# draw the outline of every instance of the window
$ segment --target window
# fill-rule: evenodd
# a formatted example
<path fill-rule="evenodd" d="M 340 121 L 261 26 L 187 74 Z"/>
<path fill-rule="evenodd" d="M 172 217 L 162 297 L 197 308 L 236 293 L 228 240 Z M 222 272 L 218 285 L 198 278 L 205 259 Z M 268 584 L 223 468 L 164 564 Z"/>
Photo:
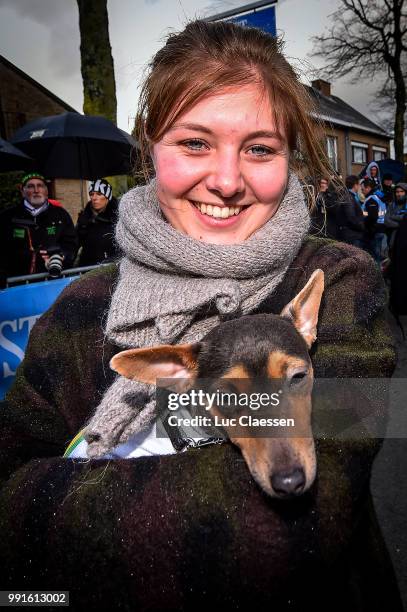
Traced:
<path fill-rule="evenodd" d="M 339 171 L 338 162 L 338 155 L 337 138 L 333 136 L 326 136 L 326 145 L 328 158 L 331 166 L 335 171 Z"/>
<path fill-rule="evenodd" d="M 379 161 L 385 159 L 387 155 L 387 150 L 383 147 L 373 147 L 373 160 L 375 161 Z"/>
<path fill-rule="evenodd" d="M 367 162 L 368 144 L 351 141 L 352 155 L 352 163 L 361 164 L 366 164 Z"/>

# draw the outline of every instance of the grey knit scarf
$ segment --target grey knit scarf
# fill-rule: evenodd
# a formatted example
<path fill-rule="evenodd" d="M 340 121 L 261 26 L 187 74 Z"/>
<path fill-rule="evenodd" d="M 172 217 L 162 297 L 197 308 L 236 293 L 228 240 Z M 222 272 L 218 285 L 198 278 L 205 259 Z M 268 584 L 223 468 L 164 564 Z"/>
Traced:
<path fill-rule="evenodd" d="M 116 239 L 125 256 L 121 259 L 119 280 L 112 297 L 106 324 L 106 334 L 109 340 L 124 348 L 133 348 L 198 341 L 222 321 L 251 313 L 278 287 L 299 249 L 309 227 L 309 216 L 300 183 L 295 175 L 290 174 L 286 192 L 275 215 L 246 241 L 236 245 L 213 245 L 196 240 L 175 230 L 163 217 L 157 200 L 155 182 L 129 191 L 120 202 Z M 88 456 L 94 458 L 101 456 L 151 424 L 156 417 L 153 387 L 119 376 L 106 392 L 84 432 L 88 445 Z"/>

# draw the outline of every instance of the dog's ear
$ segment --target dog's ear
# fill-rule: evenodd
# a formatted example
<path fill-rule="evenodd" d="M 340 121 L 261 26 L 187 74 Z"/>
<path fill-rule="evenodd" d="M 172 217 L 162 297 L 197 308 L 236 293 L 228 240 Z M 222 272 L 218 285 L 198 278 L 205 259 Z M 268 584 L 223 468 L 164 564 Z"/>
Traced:
<path fill-rule="evenodd" d="M 309 349 L 316 339 L 318 316 L 321 300 L 324 289 L 324 274 L 322 270 L 316 269 L 305 286 L 289 304 L 281 311 L 281 316 L 288 318 L 292 321 L 297 330 L 303 337 Z"/>
<path fill-rule="evenodd" d="M 132 349 L 123 351 L 115 355 L 110 362 L 110 367 L 124 377 L 144 383 L 157 384 L 157 379 L 167 379 L 168 382 L 162 381 L 159 385 L 164 387 L 171 386 L 169 379 L 182 379 L 178 382 L 185 388 L 186 385 L 180 382 L 187 380 L 189 385 L 196 378 L 197 366 L 197 357 L 201 347 L 200 343 L 176 345 L 164 345 L 150 348 Z"/>

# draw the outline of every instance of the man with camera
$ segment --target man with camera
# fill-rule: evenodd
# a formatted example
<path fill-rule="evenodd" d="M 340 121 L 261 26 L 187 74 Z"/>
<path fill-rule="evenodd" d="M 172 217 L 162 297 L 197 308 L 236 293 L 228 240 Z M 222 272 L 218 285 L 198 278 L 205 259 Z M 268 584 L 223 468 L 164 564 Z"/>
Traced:
<path fill-rule="evenodd" d="M 68 212 L 61 207 L 54 205 L 48 201 L 48 191 L 45 179 L 40 173 L 30 173 L 23 177 L 21 188 L 22 200 L 20 204 L 14 207 L 7 209 L 0 214 L 0 283 L 4 288 L 7 277 L 20 276 L 43 272 L 47 272 L 54 277 L 59 276 L 63 268 L 68 268 L 72 265 L 77 249 L 77 243 L 74 225 Z"/>

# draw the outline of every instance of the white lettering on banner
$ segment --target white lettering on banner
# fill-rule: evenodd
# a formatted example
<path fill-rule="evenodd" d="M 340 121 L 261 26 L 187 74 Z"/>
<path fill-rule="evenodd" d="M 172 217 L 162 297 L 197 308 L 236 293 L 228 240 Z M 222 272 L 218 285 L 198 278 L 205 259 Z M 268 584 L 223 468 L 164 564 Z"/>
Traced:
<path fill-rule="evenodd" d="M 7 362 L 3 362 L 3 376 L 2 374 L 3 379 L 7 378 L 8 377 L 13 377 L 16 375 L 16 371 L 11 370 L 8 363 Z"/>
<path fill-rule="evenodd" d="M 42 314 L 38 314 L 20 318 L 19 319 L 2 321 L 0 324 L 0 348 L 12 354 L 21 362 L 24 357 L 24 351 L 15 343 L 5 336 L 3 332 L 8 326 L 11 330 L 15 335 L 18 331 L 22 331 L 27 322 L 27 335 L 24 344 L 25 347 L 29 335 L 36 321 Z M 14 376 L 16 372 L 13 371 L 8 363 L 3 361 L 2 366 L 3 374 L 3 378 Z"/>
<path fill-rule="evenodd" d="M 4 336 L 3 331 L 7 327 L 11 327 L 12 332 L 17 333 L 18 329 L 18 320 L 12 320 L 8 321 L 3 321 L 0 325 L 0 346 L 5 350 L 11 353 L 17 357 L 20 361 L 24 358 L 24 353 L 20 347 L 14 343 Z"/>
<path fill-rule="evenodd" d="M 28 337 L 34 325 L 37 320 L 41 315 L 42 314 L 36 314 L 38 315 L 33 315 L 26 317 L 20 318 L 19 321 L 19 330 L 22 330 L 23 327 L 26 322 L 28 322 Z"/>

